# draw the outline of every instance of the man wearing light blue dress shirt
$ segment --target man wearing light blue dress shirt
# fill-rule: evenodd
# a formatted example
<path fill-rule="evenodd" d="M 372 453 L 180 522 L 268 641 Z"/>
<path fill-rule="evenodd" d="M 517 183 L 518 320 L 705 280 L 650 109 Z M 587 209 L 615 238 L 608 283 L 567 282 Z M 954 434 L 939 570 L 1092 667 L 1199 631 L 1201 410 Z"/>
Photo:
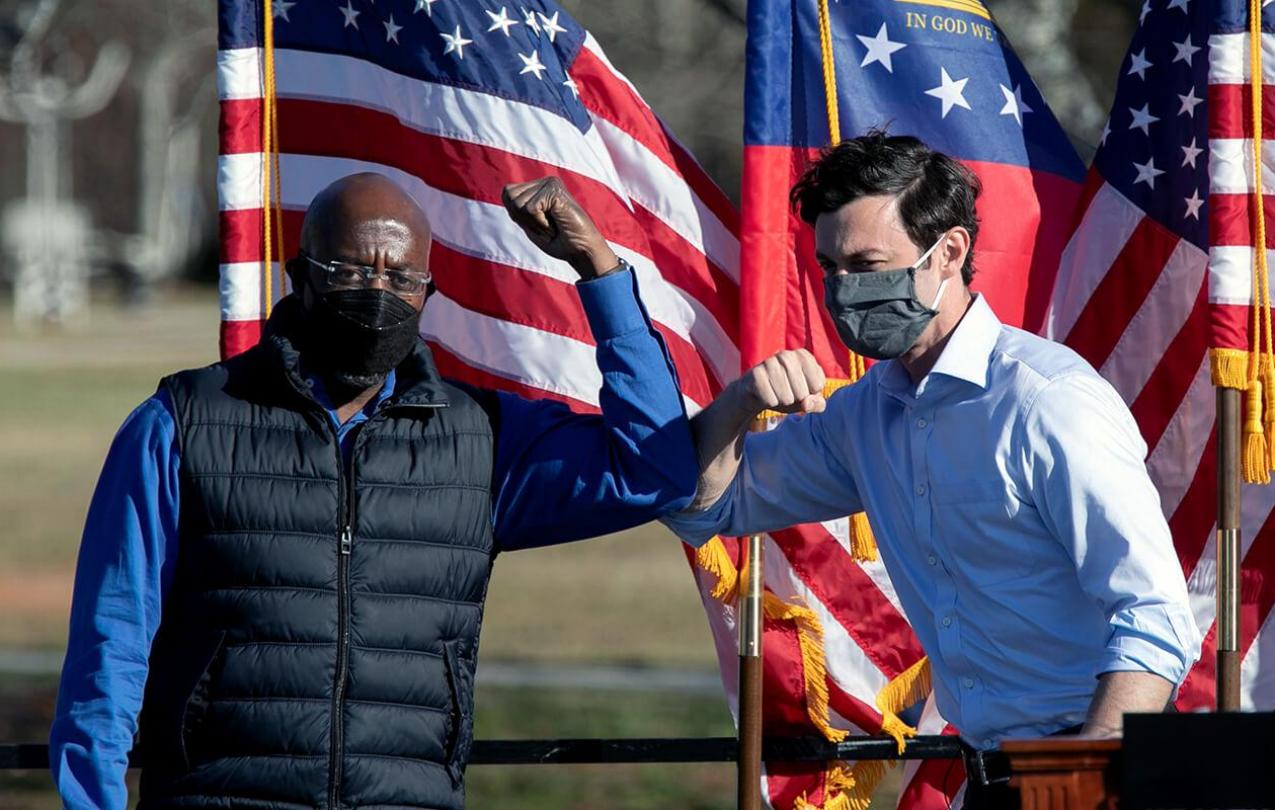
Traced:
<path fill-rule="evenodd" d="M 1185 584 L 1158 497 L 1143 463 L 1147 449 L 1127 406 L 1094 369 L 1068 348 L 1002 324 L 982 297 L 970 291 L 978 184 L 966 169 L 914 139 L 873 133 L 826 151 L 793 190 L 793 203 L 815 228 L 817 257 L 826 274 L 825 304 L 841 339 L 856 352 L 879 360 L 860 382 L 823 401 L 823 373 L 807 351 L 781 352 L 733 383 L 693 423 L 702 468 L 698 496 L 690 508 L 664 521 L 695 545 L 716 534 L 743 535 L 865 511 L 878 538 L 881 555 L 907 616 L 932 663 L 938 707 L 972 745 L 987 749 L 1006 737 L 1046 735 L 1068 730 L 1095 736 L 1117 735 L 1125 712 L 1163 710 L 1199 653 L 1200 635 L 1189 611 Z M 769 433 L 747 435 L 750 420 L 764 407 L 794 414 Z"/>

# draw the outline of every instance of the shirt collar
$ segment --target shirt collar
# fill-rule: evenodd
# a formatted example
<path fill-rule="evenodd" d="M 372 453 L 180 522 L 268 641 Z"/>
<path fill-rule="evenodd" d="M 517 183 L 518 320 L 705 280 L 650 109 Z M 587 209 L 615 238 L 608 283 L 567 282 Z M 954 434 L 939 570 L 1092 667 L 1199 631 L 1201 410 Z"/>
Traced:
<path fill-rule="evenodd" d="M 366 404 L 363 409 L 352 416 L 350 421 L 361 421 L 366 419 L 377 412 L 384 403 L 393 395 L 397 380 L 395 369 L 390 369 L 380 390 L 375 397 Z M 337 411 L 328 395 L 320 376 L 307 373 L 303 369 L 303 374 L 312 391 L 314 398 L 329 414 L 334 422 L 339 427 L 341 423 L 337 415 Z"/>
<path fill-rule="evenodd" d="M 1002 325 L 981 294 L 975 294 L 973 303 L 955 329 L 931 371 L 914 389 L 910 376 L 900 361 L 892 359 L 885 364 L 879 386 L 893 394 L 914 394 L 918 396 L 926 388 L 931 377 L 936 374 L 965 381 L 986 389 L 991 355 L 998 339 Z"/>
<path fill-rule="evenodd" d="M 982 388 L 986 388 L 991 354 L 999 338 L 1002 325 L 982 295 L 976 294 L 971 306 L 957 326 L 930 373 L 956 378 L 969 382 Z"/>

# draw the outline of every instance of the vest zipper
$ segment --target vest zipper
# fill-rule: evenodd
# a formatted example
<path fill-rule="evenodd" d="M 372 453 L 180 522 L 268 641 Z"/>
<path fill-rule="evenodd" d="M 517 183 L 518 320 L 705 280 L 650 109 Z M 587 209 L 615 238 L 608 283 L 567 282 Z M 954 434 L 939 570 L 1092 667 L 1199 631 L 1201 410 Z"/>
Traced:
<path fill-rule="evenodd" d="M 341 451 L 339 437 L 333 429 L 340 474 L 338 478 L 339 520 L 341 527 L 338 538 L 337 576 L 338 624 L 337 650 L 331 724 L 329 775 L 329 809 L 334 810 L 339 807 L 340 784 L 342 779 L 345 687 L 347 682 L 350 636 L 349 571 L 352 548 L 352 527 L 354 523 L 354 462 L 358 433 L 352 438 L 353 444 L 348 465 Z"/>
<path fill-rule="evenodd" d="M 333 697 L 330 770 L 330 808 L 337 808 L 342 768 L 344 693 L 348 670 L 348 651 L 350 638 L 349 621 L 348 573 L 353 534 L 347 524 L 341 531 L 339 541 L 338 572 L 338 639 L 336 669 Z"/>
<path fill-rule="evenodd" d="M 339 808 L 340 785 L 342 780 L 345 688 L 348 675 L 350 636 L 350 600 L 349 572 L 352 549 L 352 527 L 355 521 L 355 459 L 358 449 L 358 443 L 365 428 L 392 410 L 415 408 L 435 409 L 446 407 L 446 403 L 438 404 L 396 405 L 383 408 L 362 425 L 355 427 L 348 465 L 341 451 L 340 442 L 336 429 L 332 429 L 340 473 L 338 480 L 338 493 L 341 529 L 338 538 L 337 581 L 338 599 L 338 633 L 336 671 L 333 694 L 329 771 L 329 809 L 335 810 Z"/>

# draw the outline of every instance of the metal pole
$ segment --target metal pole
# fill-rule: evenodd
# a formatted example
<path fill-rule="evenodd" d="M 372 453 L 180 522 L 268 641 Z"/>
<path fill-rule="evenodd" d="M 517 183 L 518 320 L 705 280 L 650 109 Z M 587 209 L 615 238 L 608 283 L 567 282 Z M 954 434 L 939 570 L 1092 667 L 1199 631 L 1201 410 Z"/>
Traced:
<path fill-rule="evenodd" d="M 742 569 L 738 603 L 739 655 L 739 746 L 737 770 L 737 805 L 740 810 L 761 810 L 762 688 L 763 675 L 762 660 L 762 629 L 763 569 L 762 538 L 759 534 L 747 537 L 747 563 Z"/>
<path fill-rule="evenodd" d="M 1217 712 L 1238 711 L 1240 707 L 1240 654 L 1239 649 L 1240 627 L 1239 594 L 1241 507 L 1240 449 L 1241 443 L 1241 394 L 1240 390 L 1218 387 L 1217 391 L 1218 459 L 1217 580 L 1217 634 L 1216 699 Z"/>
<path fill-rule="evenodd" d="M 737 617 L 739 636 L 739 742 L 737 769 L 737 810 L 761 810 L 763 678 L 763 602 L 764 580 L 763 537 L 755 533 L 747 538 L 746 560 L 740 573 Z M 764 432 L 768 426 L 765 417 L 760 414 L 751 425 L 751 432 Z"/>

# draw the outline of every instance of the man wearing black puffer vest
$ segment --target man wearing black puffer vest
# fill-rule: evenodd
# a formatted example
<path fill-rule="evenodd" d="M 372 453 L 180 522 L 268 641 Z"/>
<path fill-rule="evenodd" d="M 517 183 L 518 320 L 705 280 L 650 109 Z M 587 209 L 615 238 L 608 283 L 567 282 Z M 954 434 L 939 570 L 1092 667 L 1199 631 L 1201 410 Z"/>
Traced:
<path fill-rule="evenodd" d="M 573 266 L 582 279 L 576 287 L 598 348 L 601 416 L 575 415 L 562 405 L 474 388 L 441 378 L 417 327 L 433 285 L 429 271 L 430 223 L 412 198 L 379 174 L 347 176 L 318 194 L 306 214 L 299 253 L 286 265 L 295 292 L 278 303 L 256 348 L 225 362 L 172 375 L 124 423 L 111 449 L 89 512 L 77 572 L 67 655 L 50 742 L 51 769 L 66 807 L 123 809 L 128 803 L 124 775 L 139 727 L 142 808 L 463 808 L 463 771 L 471 742 L 473 684 L 480 624 L 491 567 L 497 552 L 609 533 L 686 507 L 694 493 L 698 467 L 672 363 L 638 298 L 636 277 L 555 177 L 508 186 L 503 198 L 511 216 L 542 251 Z"/>

